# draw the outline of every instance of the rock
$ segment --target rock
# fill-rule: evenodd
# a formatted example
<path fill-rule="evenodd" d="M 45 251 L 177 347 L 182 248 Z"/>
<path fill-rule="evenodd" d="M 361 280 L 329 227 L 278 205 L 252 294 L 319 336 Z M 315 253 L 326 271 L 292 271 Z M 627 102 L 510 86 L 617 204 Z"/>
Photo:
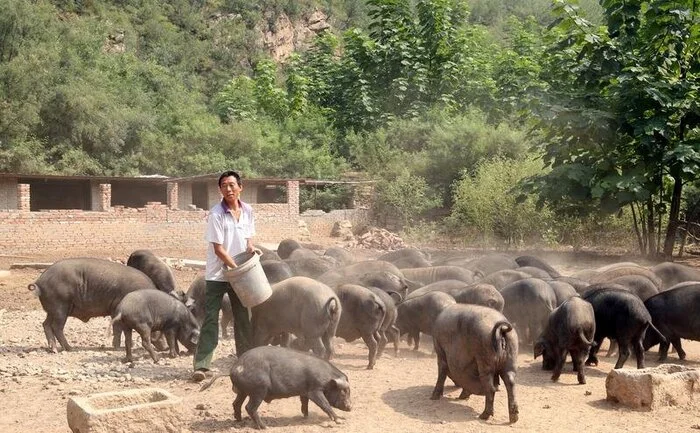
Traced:
<path fill-rule="evenodd" d="M 307 225 L 305 221 L 300 219 L 299 221 L 298 219 L 298 237 L 300 241 L 309 241 L 311 237 L 311 235 Z"/>
<path fill-rule="evenodd" d="M 665 364 L 657 367 L 633 370 L 621 369 L 611 371 L 606 378 L 607 399 L 635 408 L 646 407 L 653 409 L 666 406 L 686 405 L 696 402 L 700 399 L 700 370 L 673 364 Z"/>
<path fill-rule="evenodd" d="M 333 225 L 331 231 L 330 236 L 335 237 L 340 237 L 345 238 L 348 234 L 352 237 L 352 223 L 348 220 L 344 220 L 340 221 L 336 221 Z"/>

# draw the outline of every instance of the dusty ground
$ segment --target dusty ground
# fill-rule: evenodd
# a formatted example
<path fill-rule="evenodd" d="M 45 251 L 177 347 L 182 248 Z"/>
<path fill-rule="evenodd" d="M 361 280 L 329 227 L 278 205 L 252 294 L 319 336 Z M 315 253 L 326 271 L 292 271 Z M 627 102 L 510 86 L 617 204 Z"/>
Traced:
<path fill-rule="evenodd" d="M 321 410 L 311 403 L 309 419 L 302 418 L 298 399 L 277 400 L 261 406 L 261 415 L 272 431 L 318 432 L 330 429 L 345 432 L 437 432 L 502 430 L 544 432 L 578 431 L 593 432 L 640 431 L 695 431 L 700 428 L 698 407 L 669 407 L 651 412 L 628 409 L 606 401 L 605 378 L 616 359 L 602 357 L 598 368 L 587 368 L 588 384 L 578 385 L 569 365 L 557 384 L 549 380 L 550 373 L 540 370 L 541 363 L 532 360 L 532 348 L 523 347 L 518 359 L 517 396 L 520 407 L 520 421 L 509 426 L 505 391 L 497 392 L 494 418 L 485 422 L 477 419 L 484 406 L 484 397 L 473 396 L 467 401 L 457 400 L 458 389 L 446 385 L 446 396 L 440 401 L 428 400 L 436 378 L 436 364 L 428 345 L 416 354 L 403 343 L 397 357 L 392 350 L 378 361 L 374 371 L 365 370 L 367 350 L 362 344 L 336 340 L 337 357 L 333 362 L 350 376 L 354 406 L 352 412 L 340 414 L 346 418 L 340 425 L 331 424 Z M 252 430 L 252 421 L 246 417 L 243 422 L 233 422 L 231 405 L 233 397 L 228 379 L 223 377 L 208 391 L 198 392 L 198 385 L 189 382 L 192 358 L 164 359 L 156 365 L 138 347 L 136 363 L 130 365 L 120 362 L 125 353 L 107 347 L 111 340 L 106 334 L 108 319 L 100 318 L 84 323 L 70 317 L 65 335 L 76 349 L 70 353 L 48 354 L 41 324 L 45 317 L 38 300 L 27 292 L 26 286 L 40 275 L 36 270 L 17 270 L 0 282 L 0 400 L 3 410 L 0 416 L 0 431 L 6 433 L 67 432 L 66 403 L 71 396 L 131 388 L 154 387 L 164 388 L 183 398 L 188 430 L 195 432 Z M 546 257 L 565 272 L 603 264 L 620 258 L 583 257 L 565 265 L 561 252 Z M 223 340 L 216 352 L 215 368 L 226 371 L 233 348 L 233 340 Z M 683 341 L 689 356 L 682 364 L 700 368 L 700 343 Z M 42 257 L 0 257 L 0 269 L 7 269 L 12 262 L 54 260 L 60 255 L 47 254 Z M 186 289 L 198 272 L 190 270 L 175 270 L 179 287 Z M 112 251 L 110 256 L 103 253 L 85 252 L 74 254 L 125 259 L 126 255 Z M 157 251 L 161 255 L 202 259 L 182 251 Z M 647 354 L 647 365 L 656 366 L 655 349 Z M 669 361 L 680 363 L 672 353 Z M 635 361 L 629 360 L 626 367 L 632 368 Z"/>

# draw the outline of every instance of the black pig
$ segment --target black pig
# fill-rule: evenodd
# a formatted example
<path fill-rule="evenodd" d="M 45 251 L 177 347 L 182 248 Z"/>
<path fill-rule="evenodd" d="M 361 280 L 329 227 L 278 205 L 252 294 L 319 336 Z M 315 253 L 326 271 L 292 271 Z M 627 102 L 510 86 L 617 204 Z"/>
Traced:
<path fill-rule="evenodd" d="M 140 290 L 127 294 L 117 306 L 112 322 L 120 324 L 124 330 L 125 334 L 126 362 L 132 362 L 132 330 L 136 330 L 141 337 L 143 346 L 149 353 L 155 363 L 159 359 L 153 348 L 151 341 L 151 331 L 160 331 L 164 334 L 170 349 L 170 357 L 179 356 L 178 340 L 191 352 L 195 351 L 199 335 L 199 325 L 195 317 L 182 302 L 167 294 L 158 290 Z"/>
<path fill-rule="evenodd" d="M 259 429 L 266 428 L 257 411 L 263 401 L 269 402 L 276 399 L 299 396 L 301 400 L 301 410 L 304 417 L 308 417 L 308 402 L 313 400 L 333 421 L 338 422 L 338 417 L 331 407 L 347 411 L 351 411 L 350 388 L 347 376 L 329 362 L 308 354 L 285 348 L 272 346 L 263 346 L 249 350 L 236 360 L 230 371 L 233 392 L 237 394 L 233 403 L 234 417 L 239 422 L 242 418 L 241 410 L 244 399 L 249 398 L 246 410 Z M 200 391 L 207 389 L 222 375 L 218 375 L 202 386 Z"/>

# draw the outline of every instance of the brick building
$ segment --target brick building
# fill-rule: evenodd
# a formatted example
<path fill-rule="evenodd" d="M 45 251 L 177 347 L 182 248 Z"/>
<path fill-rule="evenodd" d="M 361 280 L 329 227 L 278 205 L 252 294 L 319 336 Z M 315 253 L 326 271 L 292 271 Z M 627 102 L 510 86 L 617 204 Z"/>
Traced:
<path fill-rule="evenodd" d="M 142 248 L 156 249 L 167 248 L 202 250 L 207 210 L 221 199 L 216 183 L 219 173 L 181 178 L 149 177 L 58 176 L 40 175 L 0 174 L 0 254 L 21 255 L 47 251 L 84 249 L 88 250 L 113 249 L 119 252 Z M 275 242 L 288 237 L 296 238 L 299 225 L 299 185 L 305 181 L 298 179 L 244 179 L 243 200 L 250 203 L 256 210 L 257 242 Z"/>

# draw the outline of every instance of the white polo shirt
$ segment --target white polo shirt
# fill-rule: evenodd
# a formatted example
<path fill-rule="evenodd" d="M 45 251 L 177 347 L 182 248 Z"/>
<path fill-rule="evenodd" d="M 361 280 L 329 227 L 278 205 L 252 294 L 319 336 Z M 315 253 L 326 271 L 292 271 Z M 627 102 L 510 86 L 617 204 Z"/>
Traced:
<path fill-rule="evenodd" d="M 247 240 L 255 235 L 255 226 L 253 210 L 250 205 L 239 200 L 241 208 L 241 213 L 239 221 L 235 220 L 224 200 L 210 208 L 207 223 L 207 229 L 205 237 L 207 244 L 207 254 L 205 280 L 226 281 L 223 274 L 225 267 L 224 263 L 214 252 L 213 243 L 221 244 L 231 257 L 246 250 Z"/>

